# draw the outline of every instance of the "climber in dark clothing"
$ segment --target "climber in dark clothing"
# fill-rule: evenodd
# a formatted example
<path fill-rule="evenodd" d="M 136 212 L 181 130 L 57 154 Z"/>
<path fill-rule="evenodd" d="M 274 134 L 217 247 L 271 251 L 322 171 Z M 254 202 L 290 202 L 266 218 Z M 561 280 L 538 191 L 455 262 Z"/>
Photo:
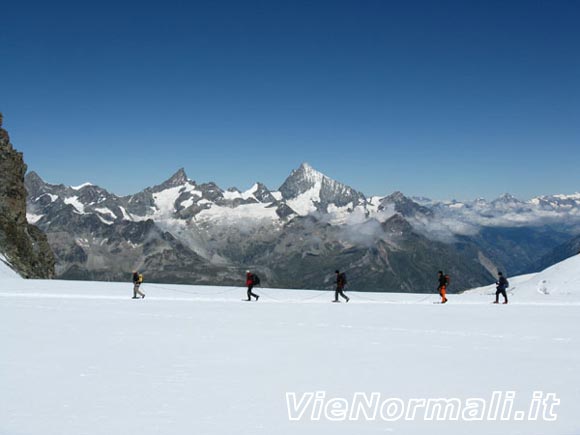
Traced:
<path fill-rule="evenodd" d="M 350 298 L 344 294 L 344 289 L 347 283 L 346 276 L 344 272 L 342 273 L 338 270 L 335 271 L 336 277 L 336 284 L 335 297 L 333 301 L 334 302 L 339 302 L 339 298 L 338 300 L 339 295 L 344 298 L 348 303 L 350 299 Z"/>
<path fill-rule="evenodd" d="M 508 304 L 508 301 L 506 289 L 509 287 L 509 283 L 507 279 L 503 276 L 502 272 L 498 272 L 498 276 L 499 278 L 497 282 L 496 283 L 496 298 L 494 302 L 496 304 L 500 303 L 499 302 L 499 294 L 503 295 L 504 299 L 504 304 Z"/>
<path fill-rule="evenodd" d="M 259 284 L 259 278 L 248 270 L 246 274 L 247 298 L 246 301 L 251 301 L 251 297 L 254 297 L 256 301 L 259 299 L 259 295 L 253 293 L 252 290 L 254 286 Z"/>
<path fill-rule="evenodd" d="M 443 273 L 443 271 L 439 271 L 438 274 L 438 290 L 441 297 L 441 303 L 444 304 L 449 300 L 446 297 L 448 282 L 449 281 L 448 276 Z"/>

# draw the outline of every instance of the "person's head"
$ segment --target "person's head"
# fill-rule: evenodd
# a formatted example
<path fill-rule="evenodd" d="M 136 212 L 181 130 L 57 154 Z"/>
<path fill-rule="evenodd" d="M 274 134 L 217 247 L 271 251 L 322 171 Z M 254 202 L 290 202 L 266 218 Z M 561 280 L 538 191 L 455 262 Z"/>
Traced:
<path fill-rule="evenodd" d="M 246 270 L 246 274 L 250 274 L 251 273 L 250 270 Z"/>
<path fill-rule="evenodd" d="M 339 270 L 335 270 L 335 274 L 339 274 L 340 273 Z"/>
<path fill-rule="evenodd" d="M 439 270 L 441 271 L 438 271 L 438 275 L 441 276 L 443 275 L 443 271 Z"/>
<path fill-rule="evenodd" d="M 500 270 L 498 273 L 498 276 L 503 276 L 503 274 Z"/>
<path fill-rule="evenodd" d="M 135 270 L 133 270 L 132 273 L 135 274 L 138 272 Z"/>

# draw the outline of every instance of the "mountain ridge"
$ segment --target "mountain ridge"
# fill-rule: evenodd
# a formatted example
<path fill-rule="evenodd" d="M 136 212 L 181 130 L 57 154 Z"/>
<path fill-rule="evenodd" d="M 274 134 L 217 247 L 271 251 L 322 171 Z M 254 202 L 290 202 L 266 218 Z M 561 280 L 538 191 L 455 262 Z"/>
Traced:
<path fill-rule="evenodd" d="M 119 260 L 112 266 L 121 277 L 123 270 L 133 267 L 131 257 L 144 257 L 135 263 L 149 264 L 154 277 L 169 276 L 166 269 L 173 268 L 181 281 L 198 282 L 211 278 L 206 270 L 224 270 L 217 284 L 234 283 L 237 274 L 249 267 L 259 270 L 271 285 L 303 289 L 314 280 L 321 286 L 330 286 L 327 273 L 339 264 L 368 285 L 392 290 L 423 291 L 432 279 L 429 275 L 430 268 L 455 268 L 461 276 L 455 282 L 458 287 L 476 286 L 489 277 L 493 268 L 517 271 L 528 266 L 557 245 L 563 243 L 577 225 L 569 203 L 575 196 L 556 195 L 537 202 L 522 202 L 507 194 L 491 202 L 479 199 L 469 202 L 439 202 L 422 199 L 418 202 L 398 191 L 383 197 L 368 197 L 349 186 L 332 179 L 304 162 L 288 176 L 277 191 L 258 181 L 245 192 L 234 188 L 223 190 L 214 182 L 196 183 L 181 168 L 163 182 L 134 194 L 119 197 L 97 186 L 86 184 L 74 188 L 46 183 L 33 171 L 27 177 L 29 215 L 49 236 L 49 240 L 57 247 L 60 276 L 68 276 L 67 270 L 74 267 L 74 277 L 99 275 L 94 265 L 103 263 L 108 255 Z M 110 242 L 128 232 L 144 233 L 143 222 L 149 222 L 146 232 L 138 241 Z M 141 248 L 148 236 L 157 241 L 156 250 L 166 253 L 164 257 Z M 525 248 L 513 259 L 510 251 L 523 237 L 527 237 Z M 189 257 L 175 257 L 172 264 L 173 251 L 188 252 Z M 185 271 L 187 258 L 196 258 L 189 271 Z M 558 225 L 558 232 L 545 231 L 551 225 Z M 72 234 L 62 234 L 68 221 Z M 373 271 L 368 279 L 363 272 L 365 267 Z M 149 257 L 158 259 L 158 271 L 155 267 Z M 511 228 L 520 228 L 524 231 L 506 231 Z M 393 260 L 401 265 L 393 269 Z M 456 263 L 445 266 L 444 261 Z M 561 224 L 567 220 L 569 228 Z"/>

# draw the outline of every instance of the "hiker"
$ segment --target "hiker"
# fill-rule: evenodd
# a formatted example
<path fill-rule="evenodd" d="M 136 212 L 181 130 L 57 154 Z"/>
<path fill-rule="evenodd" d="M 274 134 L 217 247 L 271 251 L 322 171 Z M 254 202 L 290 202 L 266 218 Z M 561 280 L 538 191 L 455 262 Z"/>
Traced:
<path fill-rule="evenodd" d="M 142 284 L 143 280 L 143 275 L 141 274 L 137 271 L 133 271 L 133 273 L 132 280 L 134 285 L 133 289 L 134 295 L 133 294 L 133 299 L 137 299 L 138 298 L 137 294 L 139 294 L 140 295 L 142 299 L 145 298 L 145 294 L 141 291 L 140 290 L 140 285 Z"/>
<path fill-rule="evenodd" d="M 438 274 L 438 290 L 441 297 L 441 303 L 443 304 L 447 302 L 449 300 L 446 298 L 446 294 L 448 283 L 448 277 L 442 272 L 444 271 L 439 271 Z"/>
<path fill-rule="evenodd" d="M 503 295 L 504 299 L 503 305 L 504 304 L 508 304 L 508 301 L 506 289 L 510 286 L 508 280 L 504 277 L 502 271 L 498 272 L 498 280 L 496 283 L 496 298 L 494 302 L 494 304 L 498 304 L 499 302 L 499 294 Z"/>
<path fill-rule="evenodd" d="M 335 271 L 336 277 L 336 284 L 335 297 L 333 301 L 331 302 L 339 302 L 339 298 L 338 300 L 339 295 L 345 299 L 347 303 L 349 302 L 350 298 L 344 294 L 344 289 L 347 283 L 347 281 L 346 276 L 344 272 L 342 273 L 338 270 Z"/>
<path fill-rule="evenodd" d="M 260 280 L 258 276 L 250 271 L 251 270 L 247 270 L 246 273 L 246 286 L 248 287 L 247 292 L 247 297 L 246 301 L 251 301 L 251 297 L 254 297 L 257 302 L 260 296 L 252 292 L 253 287 L 260 284 Z"/>

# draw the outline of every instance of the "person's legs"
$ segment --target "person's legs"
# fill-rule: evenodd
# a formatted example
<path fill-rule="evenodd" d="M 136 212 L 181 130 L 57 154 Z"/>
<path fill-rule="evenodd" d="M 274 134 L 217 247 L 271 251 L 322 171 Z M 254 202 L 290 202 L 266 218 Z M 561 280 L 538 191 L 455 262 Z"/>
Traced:
<path fill-rule="evenodd" d="M 443 285 L 440 289 L 441 303 L 443 303 L 447 302 L 446 293 L 446 287 L 444 286 Z"/>
<path fill-rule="evenodd" d="M 496 295 L 495 293 L 496 298 L 494 303 L 499 303 L 499 295 L 503 292 L 499 289 L 496 289 Z"/>
<path fill-rule="evenodd" d="M 338 294 L 342 297 L 343 297 L 348 303 L 349 299 L 344 293 L 343 289 L 341 289 L 343 288 L 339 289 Z"/>
<path fill-rule="evenodd" d="M 501 292 L 504 298 L 504 304 L 507 304 L 508 302 L 507 292 L 504 288 Z"/>
<path fill-rule="evenodd" d="M 136 283 L 134 289 L 134 297 L 137 297 L 137 293 L 138 294 L 143 298 L 145 297 L 144 293 L 140 291 L 140 284 L 138 283 Z"/>
<path fill-rule="evenodd" d="M 251 299 L 251 297 L 254 297 L 257 301 L 259 297 L 260 296 L 252 292 L 253 286 L 254 285 L 250 285 L 248 288 L 247 293 L 247 300 L 250 301 Z"/>

